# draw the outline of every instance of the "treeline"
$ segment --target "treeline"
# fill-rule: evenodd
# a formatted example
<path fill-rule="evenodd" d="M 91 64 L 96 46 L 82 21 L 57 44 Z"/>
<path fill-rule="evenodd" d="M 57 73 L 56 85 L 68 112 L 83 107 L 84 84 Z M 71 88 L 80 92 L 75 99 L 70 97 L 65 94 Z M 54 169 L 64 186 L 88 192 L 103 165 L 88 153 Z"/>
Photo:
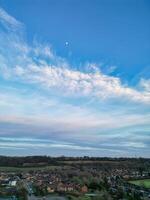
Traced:
<path fill-rule="evenodd" d="M 0 156 L 0 166 L 17 167 L 27 167 L 38 166 L 55 165 L 57 164 L 56 160 L 50 157 L 44 156 L 34 156 L 18 157 L 12 157 L 4 156 Z"/>
<path fill-rule="evenodd" d="M 142 163 L 143 166 L 144 162 L 146 165 L 150 165 L 150 159 L 146 158 L 118 158 L 100 157 L 90 157 L 86 156 L 82 157 L 67 157 L 63 156 L 59 157 L 41 156 L 34 156 L 18 157 L 4 156 L 0 156 L 0 166 L 20 167 L 40 166 L 53 165 L 63 165 L 68 163 L 65 161 L 72 161 L 71 165 L 72 164 L 76 163 L 76 161 L 110 161 L 118 163 L 119 161 L 120 165 L 122 163 L 126 164 L 129 163 L 135 164 L 134 163 L 138 164 Z M 83 165 L 83 162 L 79 163 L 81 164 L 82 163 Z"/>

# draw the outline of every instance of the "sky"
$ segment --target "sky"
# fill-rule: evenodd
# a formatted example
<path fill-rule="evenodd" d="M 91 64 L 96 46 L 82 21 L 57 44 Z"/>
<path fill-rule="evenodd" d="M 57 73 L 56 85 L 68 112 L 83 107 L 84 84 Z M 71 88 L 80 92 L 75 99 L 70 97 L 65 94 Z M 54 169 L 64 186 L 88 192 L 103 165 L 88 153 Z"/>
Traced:
<path fill-rule="evenodd" d="M 12 0 L 0 0 L 0 155 L 19 156 L 26 155 L 75 156 L 100 156 L 123 157 L 150 157 L 150 36 L 150 0 L 85 0 L 81 1 L 77 0 L 64 0 L 60 1 L 54 0 Z"/>

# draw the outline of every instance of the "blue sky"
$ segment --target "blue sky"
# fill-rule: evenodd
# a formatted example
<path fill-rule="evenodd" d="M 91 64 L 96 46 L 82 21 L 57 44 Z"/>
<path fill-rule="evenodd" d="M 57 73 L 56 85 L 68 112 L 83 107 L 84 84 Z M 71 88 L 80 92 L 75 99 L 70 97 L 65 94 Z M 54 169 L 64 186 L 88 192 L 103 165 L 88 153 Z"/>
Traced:
<path fill-rule="evenodd" d="M 58 1 L 46 0 L 42 1 L 16 0 L 12 2 L 8 0 L 0 0 L 0 154 L 9 155 L 48 155 L 57 156 L 61 155 L 74 156 L 81 156 L 85 155 L 96 156 L 139 156 L 150 157 L 150 134 L 150 62 L 150 2 L 145 0 L 128 1 L 94 0 L 80 1 L 76 0 L 66 0 Z"/>

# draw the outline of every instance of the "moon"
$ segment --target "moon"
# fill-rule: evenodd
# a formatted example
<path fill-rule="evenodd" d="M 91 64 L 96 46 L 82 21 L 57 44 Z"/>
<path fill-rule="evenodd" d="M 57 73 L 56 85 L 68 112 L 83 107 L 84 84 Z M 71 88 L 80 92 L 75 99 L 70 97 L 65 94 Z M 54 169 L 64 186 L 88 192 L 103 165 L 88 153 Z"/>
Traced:
<path fill-rule="evenodd" d="M 69 44 L 69 42 L 66 41 L 65 44 L 67 47 Z"/>

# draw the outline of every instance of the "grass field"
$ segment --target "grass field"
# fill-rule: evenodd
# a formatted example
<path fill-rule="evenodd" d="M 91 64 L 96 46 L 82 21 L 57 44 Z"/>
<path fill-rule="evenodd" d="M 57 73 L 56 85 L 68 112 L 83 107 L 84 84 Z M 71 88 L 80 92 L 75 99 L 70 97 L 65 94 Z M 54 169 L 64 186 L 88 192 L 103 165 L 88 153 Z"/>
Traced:
<path fill-rule="evenodd" d="M 10 172 L 14 172 L 18 171 L 19 172 L 23 171 L 36 170 L 43 170 L 58 169 L 67 168 L 67 169 L 71 167 L 72 164 L 81 164 L 79 165 L 88 164 L 112 164 L 116 165 L 120 164 L 120 161 L 105 161 L 105 160 L 103 161 L 99 160 L 101 161 L 83 160 L 77 160 L 71 161 L 67 160 L 69 161 L 58 161 L 58 164 L 60 165 L 56 166 L 51 165 L 47 166 L 27 167 L 10 167 L 6 166 L 2 167 L 0 165 L 0 172 L 3 171 Z M 124 161 L 121 162 L 124 163 Z"/>
<path fill-rule="evenodd" d="M 121 161 L 113 161 L 109 160 L 111 161 L 107 160 L 109 161 L 101 160 L 96 160 L 98 161 L 94 160 L 75 160 L 73 161 L 69 160 L 71 161 L 67 160 L 68 161 L 59 161 L 60 164 L 69 164 L 67 165 L 76 164 L 119 164 L 125 162 L 123 161 L 119 162 Z"/>
<path fill-rule="evenodd" d="M 38 167 L 40 166 L 36 167 L 9 167 L 5 166 L 7 167 L 0 167 L 0 172 L 20 172 L 24 171 L 27 172 L 31 170 L 34 170 L 32 171 L 37 170 L 49 170 L 58 169 L 62 169 L 62 168 L 62 166 L 48 166 Z M 67 166 L 64 166 L 63 168 L 67 168 Z"/>
<path fill-rule="evenodd" d="M 131 183 L 136 185 L 145 187 L 146 188 L 150 188 L 150 179 L 144 179 L 142 180 L 138 180 L 128 181 Z"/>

